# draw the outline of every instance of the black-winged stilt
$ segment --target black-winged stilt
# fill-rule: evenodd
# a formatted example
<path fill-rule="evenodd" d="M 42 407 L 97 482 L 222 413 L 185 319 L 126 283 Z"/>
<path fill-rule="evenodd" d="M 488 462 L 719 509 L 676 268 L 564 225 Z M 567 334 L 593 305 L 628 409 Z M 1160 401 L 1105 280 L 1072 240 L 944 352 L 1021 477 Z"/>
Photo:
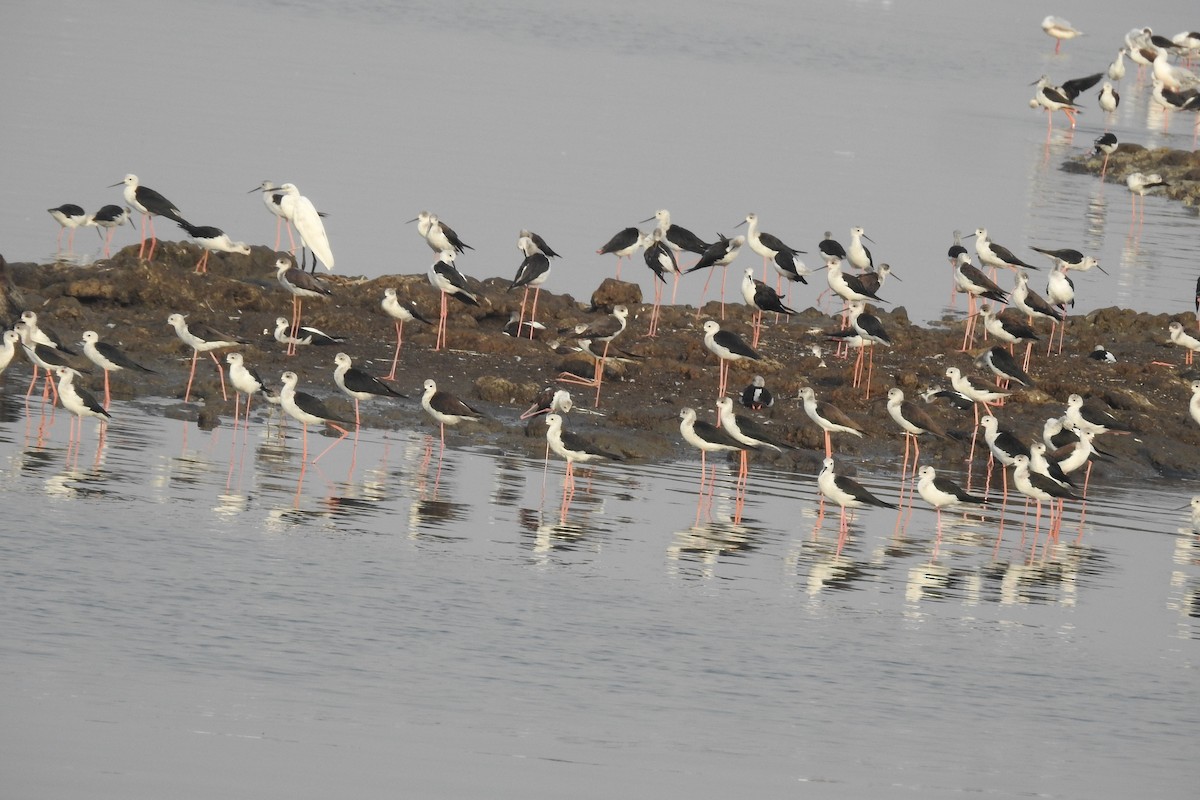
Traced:
<path fill-rule="evenodd" d="M 145 246 L 147 226 L 150 234 L 151 244 L 147 260 L 152 261 L 157 241 L 153 223 L 153 216 L 163 216 L 177 223 L 185 221 L 177 207 L 158 192 L 140 184 L 138 177 L 134 174 L 127 174 L 123 180 L 108 187 L 124 186 L 123 194 L 127 205 L 139 211 L 142 215 L 141 242 L 138 258 L 142 258 Z"/>
<path fill-rule="evenodd" d="M 61 239 L 64 232 L 68 232 L 68 251 L 73 251 L 73 242 L 76 229 L 81 225 L 86 224 L 88 218 L 83 208 L 75 204 L 68 203 L 47 210 L 61 227 L 56 238 L 56 250 L 61 252 Z"/>
<path fill-rule="evenodd" d="M 710 498 L 715 487 L 716 465 L 713 466 L 711 478 L 707 478 L 707 469 L 706 460 L 709 453 L 744 451 L 746 445 L 735 439 L 723 429 L 703 420 L 698 420 L 696 410 L 687 406 L 680 410 L 680 431 L 685 442 L 699 450 L 701 455 L 701 476 L 698 501 L 697 517 L 704 505 L 706 481 Z M 737 503 L 742 499 L 739 492 Z"/>
<path fill-rule="evenodd" d="M 241 408 L 240 395 L 246 393 L 245 418 L 246 424 L 248 428 L 251 403 L 254 394 L 266 391 L 265 382 L 256 370 L 245 365 L 243 354 L 236 352 L 226 354 L 226 362 L 229 366 L 229 374 L 230 382 L 235 390 L 235 419 L 234 423 L 235 431 L 238 424 L 239 414 Z"/>
<path fill-rule="evenodd" d="M 546 242 L 544 238 L 535 232 L 527 229 L 522 229 L 519 233 L 519 237 L 529 237 L 538 250 L 550 258 L 561 258 L 561 255 L 552 249 Z"/>
<path fill-rule="evenodd" d="M 919 478 L 916 490 L 924 500 L 937 510 L 937 533 L 940 538 L 942 527 L 942 508 L 952 508 L 967 505 L 984 505 L 987 499 L 969 493 L 952 481 L 938 476 L 933 466 L 926 465 L 921 467 L 918 472 Z"/>
<path fill-rule="evenodd" d="M 895 509 L 896 505 L 878 498 L 856 481 L 848 476 L 838 475 L 835 470 L 835 463 L 832 456 L 827 456 L 823 461 L 822 469 L 818 476 L 818 488 L 823 496 L 841 508 L 839 535 L 839 545 L 848 532 L 848 523 L 845 509 L 872 506 Z"/>
<path fill-rule="evenodd" d="M 575 493 L 574 464 L 603 460 L 623 461 L 625 456 L 605 449 L 588 439 L 563 429 L 563 417 L 557 413 L 548 413 L 545 418 L 547 443 L 550 449 L 566 461 L 563 498 L 560 512 L 565 514 Z"/>
<path fill-rule="evenodd" d="M 596 388 L 595 406 L 598 407 L 605 363 L 607 359 L 610 345 L 626 328 L 629 309 L 624 305 L 616 305 L 611 314 L 589 323 L 577 326 L 572 333 L 573 338 L 589 340 L 595 344 L 603 343 L 603 350 L 596 362 L 594 375 L 590 381 L 569 373 L 559 374 L 559 380 Z"/>
<path fill-rule="evenodd" d="M 1096 344 L 1092 351 L 1088 353 L 1087 358 L 1096 361 L 1104 363 L 1116 363 L 1117 359 L 1115 355 L 1111 352 L 1102 344 Z"/>
<path fill-rule="evenodd" d="M 674 304 L 680 272 L 675 252 L 664 239 L 662 229 L 656 227 L 647 237 L 643 244 L 644 250 L 644 261 L 654 275 L 654 300 L 648 330 L 647 337 L 657 336 L 657 327 L 662 300 L 662 290 L 666 282 L 665 275 L 670 274 L 674 276 L 674 285 L 672 299 Z"/>
<path fill-rule="evenodd" d="M 413 300 L 400 300 L 395 289 L 390 287 L 385 289 L 384 296 L 381 305 L 383 309 L 395 322 L 397 340 L 391 370 L 384 380 L 394 380 L 401 347 L 403 326 L 405 322 L 418 321 L 428 325 L 433 325 L 421 312 Z"/>
<path fill-rule="evenodd" d="M 213 226 L 196 226 L 184 221 L 177 224 L 202 248 L 203 252 L 201 259 L 197 263 L 195 272 L 204 274 L 207 270 L 207 263 L 211 252 L 220 252 L 250 255 L 250 247 L 243 242 L 235 242 L 222 230 Z"/>
<path fill-rule="evenodd" d="M 657 221 L 657 229 L 662 232 L 662 239 L 675 253 L 686 252 L 702 255 L 711 245 L 703 240 L 691 231 L 687 229 L 672 223 L 670 212 L 666 209 L 660 209 L 651 217 L 640 222 Z"/>
<path fill-rule="evenodd" d="M 82 342 L 84 355 L 93 363 L 104 371 L 104 390 L 105 394 L 104 407 L 108 408 L 111 402 L 109 373 L 117 370 L 128 369 L 149 374 L 157 374 L 156 372 L 132 359 L 119 348 L 111 344 L 99 340 L 99 335 L 95 331 L 89 330 L 82 333 Z"/>
<path fill-rule="evenodd" d="M 1061 41 L 1072 39 L 1083 34 L 1083 32 L 1075 28 L 1071 23 L 1064 19 L 1049 14 L 1042 21 L 1041 26 L 1044 32 L 1056 40 L 1055 54 L 1060 53 Z"/>
<path fill-rule="evenodd" d="M 428 275 L 431 285 L 441 293 L 440 315 L 435 350 L 440 350 L 446 346 L 448 307 L 448 297 L 452 296 L 461 302 L 476 307 L 480 305 L 477 296 L 468 290 L 466 277 L 453 265 L 456 257 L 454 249 L 441 250 L 437 259 L 432 263 Z"/>
<path fill-rule="evenodd" d="M 349 431 L 342 425 L 350 425 L 349 421 L 339 417 L 328 409 L 322 401 L 314 396 L 297 390 L 298 376 L 295 372 L 289 370 L 282 373 L 281 378 L 280 405 L 285 412 L 302 424 L 303 440 L 302 464 L 307 461 L 307 429 L 309 425 L 326 425 L 340 432 L 340 436 L 313 460 L 314 464 L 348 435 Z"/>
<path fill-rule="evenodd" d="M 439 424 L 441 445 L 445 447 L 444 430 L 446 425 L 456 425 L 464 421 L 479 421 L 486 418 L 483 413 L 473 408 L 449 392 L 439 391 L 436 382 L 432 379 L 426 379 L 423 385 L 422 406 L 431 417 Z"/>
<path fill-rule="evenodd" d="M 426 241 L 429 247 L 438 253 L 448 250 L 457 253 L 463 253 L 466 249 L 475 249 L 464 242 L 452 228 L 440 220 L 437 215 L 422 210 L 415 218 L 408 220 L 405 224 L 414 222 L 418 223 L 417 231 Z"/>
<path fill-rule="evenodd" d="M 740 396 L 740 400 L 743 406 L 756 411 L 771 407 L 775 403 L 772 394 L 766 386 L 765 379 L 760 375 L 755 375 L 749 385 L 744 388 Z"/>
<path fill-rule="evenodd" d="M 862 438 L 864 434 L 862 427 L 834 405 L 827 402 L 819 402 L 816 398 L 815 391 L 810 387 L 805 386 L 799 390 L 799 398 L 802 400 L 805 412 L 808 416 L 824 433 L 825 450 L 827 459 L 832 456 L 831 433 L 837 432 L 850 434 Z"/>
<path fill-rule="evenodd" d="M 79 435 L 82 436 L 82 421 L 85 416 L 96 417 L 100 419 L 100 429 L 102 437 L 108 420 L 111 416 L 92 394 L 83 388 L 74 386 L 73 381 L 76 371 L 68 367 L 60 366 L 55 368 L 55 374 L 58 378 L 57 389 L 58 398 L 64 408 L 73 413 L 79 424 Z"/>
<path fill-rule="evenodd" d="M 291 338 L 300 339 L 299 332 L 303 298 L 319 298 L 331 296 L 332 290 L 327 282 L 300 269 L 292 257 L 287 255 L 280 255 L 277 259 L 275 265 L 277 279 L 280 285 L 293 296 L 293 311 L 291 321 Z M 295 344 L 289 344 L 286 355 L 295 354 Z"/>
<path fill-rule="evenodd" d="M 1169 186 L 1158 173 L 1146 174 L 1139 172 L 1133 172 L 1126 176 L 1126 185 L 1131 195 L 1131 222 L 1138 219 L 1144 220 L 1145 200 L 1145 194 L 1153 188 Z M 1138 197 L 1142 199 L 1140 217 L 1138 213 Z"/>
<path fill-rule="evenodd" d="M 976 366 L 990 370 L 999 380 L 1010 382 L 1015 382 L 1027 387 L 1034 387 L 1034 380 L 1016 361 L 1008 349 L 1000 346 L 993 346 L 982 353 L 975 360 Z"/>
<path fill-rule="evenodd" d="M 517 246 L 525 256 L 506 291 L 511 291 L 516 288 L 523 288 L 524 292 L 518 317 L 517 334 L 523 334 L 522 325 L 525 319 L 525 311 L 530 286 L 535 290 L 533 305 L 528 319 L 536 322 L 536 309 L 541 286 L 549 277 L 551 268 L 549 255 L 543 252 L 530 236 L 523 235 L 518 238 Z M 533 339 L 533 330 L 531 326 L 528 332 L 529 338 Z"/>
<path fill-rule="evenodd" d="M 781 253 L 802 254 L 806 252 L 788 245 L 775 235 L 759 231 L 757 213 L 751 212 L 736 226 L 747 225 L 746 239 L 752 250 L 763 258 L 763 279 L 766 279 L 768 272 L 768 262 L 773 260 Z"/>
<path fill-rule="evenodd" d="M 290 321 L 284 317 L 276 317 L 273 336 L 276 341 L 287 346 L 290 352 L 295 352 L 296 347 L 309 345 L 326 346 L 344 343 L 346 338 L 329 334 L 314 327 L 301 325 L 292 333 Z"/>
<path fill-rule="evenodd" d="M 1108 432 L 1127 434 L 1133 431 L 1131 427 L 1117 419 L 1114 415 L 1099 406 L 1086 403 L 1080 394 L 1071 394 L 1068 398 L 1064 419 L 1076 428 L 1089 431 L 1095 434 L 1102 434 Z"/>
<path fill-rule="evenodd" d="M 789 316 L 798 312 L 785 305 L 776 291 L 764 282 L 754 279 L 754 267 L 746 267 L 741 287 L 742 295 L 746 304 L 755 310 L 753 317 L 751 347 L 756 348 L 759 342 L 763 312 L 770 312 Z"/>
<path fill-rule="evenodd" d="M 333 358 L 336 366 L 333 376 L 338 387 L 354 401 L 355 409 L 355 428 L 360 428 L 360 401 L 381 397 L 405 398 L 408 396 L 399 392 L 379 379 L 353 366 L 351 357 L 342 351 Z"/>
<path fill-rule="evenodd" d="M 851 266 L 860 271 L 866 271 L 873 268 L 873 261 L 871 253 L 862 243 L 863 239 L 873 242 L 862 227 L 857 226 L 852 228 L 850 232 L 851 238 L 850 244 L 846 251 L 846 260 Z"/>
<path fill-rule="evenodd" d="M 174 312 L 167 318 L 167 324 L 173 328 L 180 340 L 193 349 L 189 378 L 185 394 L 184 402 L 190 402 L 190 390 L 194 377 L 197 359 L 200 352 L 208 352 L 217 367 L 220 376 L 223 398 L 228 401 L 224 377 L 224 370 L 213 351 L 248 344 L 246 340 L 231 334 L 224 333 L 201 321 L 187 322 L 184 315 Z"/>
<path fill-rule="evenodd" d="M 637 227 L 627 227 L 613 235 L 610 240 L 596 250 L 597 255 L 612 254 L 617 256 L 616 279 L 620 279 L 621 260 L 625 258 L 632 259 L 632 255 L 643 243 L 643 234 Z"/>
<path fill-rule="evenodd" d="M 96 227 L 104 243 L 103 257 L 109 257 L 111 241 L 114 235 L 116 228 L 128 221 L 132 225 L 132 209 L 127 206 L 123 207 L 115 204 L 106 204 L 94 213 L 89 215 L 84 224 Z M 106 232 L 101 234 L 100 228 L 104 228 Z"/>
<path fill-rule="evenodd" d="M 719 379 L 717 397 L 725 396 L 727 386 L 729 363 L 745 359 L 757 361 L 761 360 L 761 355 L 738 335 L 730 331 L 722 330 L 716 321 L 708 320 L 703 325 L 705 347 L 719 358 Z"/>
<path fill-rule="evenodd" d="M 684 271 L 685 274 L 707 268 L 711 269 L 702 289 L 697 311 L 698 316 L 704 303 L 704 297 L 711 279 L 713 268 L 720 266 L 722 270 L 720 296 L 722 320 L 724 316 L 725 279 L 728 265 L 735 260 L 746 240 L 744 236 L 740 235 L 730 238 L 718 233 L 718 241 L 712 244 L 701 256 L 696 264 Z"/>

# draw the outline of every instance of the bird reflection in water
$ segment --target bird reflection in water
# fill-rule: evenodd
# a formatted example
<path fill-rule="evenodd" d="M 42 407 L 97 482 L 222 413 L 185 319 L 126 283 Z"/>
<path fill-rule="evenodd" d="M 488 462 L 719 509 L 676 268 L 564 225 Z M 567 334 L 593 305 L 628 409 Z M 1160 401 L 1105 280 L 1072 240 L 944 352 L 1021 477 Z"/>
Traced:
<path fill-rule="evenodd" d="M 731 521 L 719 522 L 709 521 L 675 533 L 667 549 L 668 572 L 675 577 L 695 577 L 707 579 L 714 577 L 716 567 L 723 556 L 736 556 L 753 551 L 755 547 L 752 537 L 753 531 L 738 522 Z"/>

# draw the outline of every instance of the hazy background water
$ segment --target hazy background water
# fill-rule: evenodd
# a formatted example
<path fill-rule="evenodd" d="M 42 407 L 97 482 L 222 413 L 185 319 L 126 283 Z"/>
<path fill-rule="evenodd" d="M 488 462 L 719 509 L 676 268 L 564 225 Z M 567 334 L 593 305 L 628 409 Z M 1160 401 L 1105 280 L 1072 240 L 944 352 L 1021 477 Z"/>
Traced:
<path fill-rule="evenodd" d="M 3 254 L 11 260 L 51 258 L 56 225 L 44 209 L 73 201 L 91 210 L 120 199 L 120 189 L 105 189 L 130 171 L 174 201 L 195 224 L 212 224 L 249 243 L 273 244 L 274 221 L 247 190 L 265 179 L 294 182 L 324 210 L 339 272 L 369 275 L 425 271 L 432 255 L 407 221 L 423 208 L 435 211 L 477 249 L 458 264 L 476 277 L 515 274 L 517 230 L 532 227 L 566 255 L 546 287 L 587 298 L 613 262 L 592 252 L 615 232 L 666 207 L 678 223 L 710 238 L 756 210 L 764 228 L 812 252 L 826 228 L 846 243 L 850 226 L 865 226 L 877 260 L 889 262 L 906 282 L 890 285 L 884 295 L 922 320 L 940 316 L 950 288 L 944 256 L 954 230 L 982 227 L 1034 264 L 1048 263 L 1025 246 L 1075 247 L 1097 255 L 1113 277 L 1081 277 L 1079 311 L 1114 304 L 1155 311 L 1187 311 L 1196 275 L 1196 211 L 1152 196 L 1143 228 L 1130 230 L 1126 189 L 1058 170 L 1065 156 L 1088 149 L 1105 122 L 1090 92 L 1075 135 L 1058 131 L 1047 147 L 1043 115 L 1029 110 L 1030 82 L 1047 72 L 1056 82 L 1106 69 L 1130 27 L 1148 24 L 1167 35 L 1196 27 L 1194 8 L 1183 1 L 1156 4 L 1151 20 L 1122 2 L 1069 3 L 1051 10 L 1088 31 L 1057 55 L 1038 25 L 1048 8 L 1038 3 L 976 4 L 848 2 L 808 6 L 783 3 L 497 3 L 163 2 L 154 7 L 119 0 L 101 5 L 78 2 L 24 3 L 6 10 L 0 59 L 7 75 Z M 1130 72 L 1113 129 L 1123 141 L 1191 147 L 1191 119 L 1176 119 L 1170 136 Z M 98 239 L 82 230 L 76 248 L 86 260 L 99 252 Z M 694 276 L 681 289 L 680 302 L 696 302 L 702 282 Z M 651 285 L 640 258 L 627 274 Z M 816 291 L 799 289 L 796 302 L 811 303 Z M 181 233 L 166 222 L 160 231 L 169 238 Z M 737 265 L 758 263 L 748 250 Z"/>
<path fill-rule="evenodd" d="M 840 557 L 834 516 L 817 527 L 812 476 L 759 470 L 740 525 L 722 488 L 711 521 L 694 524 L 696 464 L 602 468 L 559 521 L 560 464 L 544 486 L 541 461 L 451 444 L 438 479 L 420 434 L 365 432 L 353 466 L 347 443 L 301 474 L 294 438 L 284 444 L 255 427 L 248 444 L 161 418 L 162 407 L 120 404 L 106 447 L 97 451 L 92 422 L 79 450 L 68 451 L 64 413 L 38 442 L 39 416 L 8 400 L 0 417 L 5 522 L 0 539 L 5 790 L 15 796 L 161 797 L 263 796 L 792 796 L 798 789 L 834 797 L 1040 794 L 1061 797 L 1181 796 L 1195 786 L 1197 538 L 1178 533 L 1194 485 L 1099 486 L 1080 541 L 1073 511 L 1059 547 L 1033 553 L 1012 516 L 998 544 L 995 520 L 956 526 L 934 555 L 933 516 L 918 509 L 898 534 L 893 511 L 861 514 Z M 431 256 L 405 221 L 424 207 L 439 213 L 478 249 L 461 266 L 478 277 L 515 271 L 515 231 L 532 226 L 568 255 L 548 286 L 585 296 L 614 265 L 590 253 L 612 233 L 664 207 L 696 232 L 726 231 L 752 209 L 770 231 L 814 246 L 823 230 L 864 225 L 903 279 L 886 294 L 926 319 L 942 312 L 950 230 L 987 225 L 999 242 L 1085 247 L 1115 274 L 1081 278 L 1081 309 L 1115 302 L 1152 310 L 1188 310 L 1196 265 L 1195 213 L 1151 197 L 1144 228 L 1130 232 L 1126 190 L 1056 168 L 1103 129 L 1094 107 L 1073 136 L 1044 143 L 1045 121 L 1025 105 L 1042 71 L 1059 80 L 1105 68 L 1128 27 L 1148 24 L 1168 34 L 1197 25 L 1191 4 L 1159 4 L 1150 20 L 1124 4 L 716 4 L 406 4 L 129 2 L 16 4 L 0 12 L 0 63 L 6 72 L 1 251 L 11 260 L 50 257 L 55 226 L 43 209 L 69 201 L 94 209 L 121 196 L 107 186 L 133 170 L 194 219 L 267 244 L 273 223 L 249 189 L 265 178 L 294 181 L 325 210 L 340 273 L 424 271 Z M 1178 120 L 1173 138 L 1148 129 L 1145 99 L 1127 80 L 1115 131 L 1134 142 L 1191 144 Z M 1056 59 L 1037 22 L 1053 11 L 1089 31 Z M 894 476 L 863 474 L 868 486 L 891 497 Z"/>

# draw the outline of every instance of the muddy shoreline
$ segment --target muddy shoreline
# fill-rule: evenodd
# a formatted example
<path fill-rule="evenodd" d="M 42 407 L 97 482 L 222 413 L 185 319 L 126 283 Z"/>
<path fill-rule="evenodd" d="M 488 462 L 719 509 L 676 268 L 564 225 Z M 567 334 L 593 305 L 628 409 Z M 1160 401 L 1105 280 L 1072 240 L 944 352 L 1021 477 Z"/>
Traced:
<path fill-rule="evenodd" d="M 276 318 L 290 314 L 291 298 L 274 280 L 275 252 L 256 246 L 249 255 L 213 256 L 206 275 L 193 273 L 200 251 L 190 243 L 162 242 L 152 264 L 138 263 L 136 245 L 85 268 L 66 264 L 9 264 L 16 308 L 36 310 L 40 320 L 74 341 L 90 328 L 160 374 L 113 374 L 113 399 L 169 398 L 165 414 L 210 425 L 229 423 L 234 400 L 224 401 L 211 359 L 200 361 L 190 403 L 181 402 L 191 354 L 165 322 L 177 310 L 246 338 L 245 361 L 275 385 L 281 372 L 290 368 L 301 375 L 300 388 L 325 399 L 331 408 L 353 418 L 353 403 L 336 389 L 332 376 L 334 354 L 344 349 L 358 367 L 381 377 L 389 370 L 395 342 L 394 322 L 379 307 L 385 288 L 392 287 L 436 322 L 440 299 L 423 274 L 387 276 L 372 280 L 332 275 L 333 297 L 304 303 L 304 323 L 346 338 L 344 345 L 303 347 L 291 358 L 271 336 Z M 572 414 L 568 425 L 637 461 L 662 461 L 696 455 L 680 438 L 678 410 L 688 405 L 710 414 L 717 386 L 717 361 L 703 346 L 701 328 L 705 319 L 720 319 L 720 305 L 663 307 L 659 337 L 645 338 L 650 310 L 637 286 L 598 276 L 594 296 L 583 300 L 542 291 L 537 316 L 549 328 L 541 340 L 514 339 L 501 333 L 510 313 L 520 307 L 521 291 L 506 292 L 507 278 L 471 282 L 484 298 L 479 309 L 451 302 L 448 351 L 434 352 L 434 328 L 407 322 L 395 387 L 410 399 L 362 403 L 364 426 L 436 430 L 417 402 L 427 377 L 487 412 L 492 421 L 453 433 L 449 443 L 487 443 L 504 452 L 542 453 L 543 423 L 526 424 L 518 419 L 536 393 L 564 371 L 590 375 L 592 365 L 580 355 L 563 355 L 547 345 L 557 330 L 595 318 L 620 301 L 630 306 L 630 325 L 617 344 L 632 357 L 608 366 L 598 415 Z M 1018 391 L 998 412 L 1001 423 L 1027 441 L 1039 437 L 1045 418 L 1061 415 L 1072 392 L 1104 405 L 1136 432 L 1131 436 L 1103 436 L 1100 445 L 1118 460 L 1098 464 L 1096 476 L 1200 478 L 1200 428 L 1188 417 L 1189 381 L 1200 377 L 1200 368 L 1183 367 L 1183 351 L 1169 342 L 1166 327 L 1174 319 L 1195 331 L 1194 314 L 1149 314 L 1109 307 L 1070 318 L 1062 356 L 1035 352 L 1030 370 L 1037 387 Z M 883 404 L 888 387 L 900 386 L 911 400 L 925 387 L 946 386 L 945 368 L 955 364 L 971 377 L 984 378 L 970 353 L 960 353 L 963 313 L 927 326 L 911 325 L 903 308 L 877 312 L 896 346 L 876 349 L 870 401 L 850 385 L 853 360 L 838 360 L 818 332 L 836 327 L 828 312 L 810 308 L 777 325 L 769 315 L 760 346 L 764 362 L 731 368 L 730 394 L 739 393 L 755 373 L 763 375 L 776 400 L 774 407 L 753 414 L 799 450 L 751 456 L 814 473 L 823 455 L 821 431 L 805 416 L 797 391 L 806 384 L 863 425 L 866 437 L 834 436 L 835 453 L 847 464 L 894 468 L 904 445 Z M 948 470 L 962 468 L 968 447 L 959 441 L 922 441 L 925 456 Z M 969 438 L 973 417 L 940 402 L 927 407 L 933 417 L 958 436 Z M 723 326 L 750 338 L 750 314 L 740 301 L 727 304 Z M 7 392 L 23 391 L 29 365 L 18 358 L 5 375 Z M 1101 364 L 1086 357 L 1098 343 L 1116 353 L 1118 364 Z M 80 356 L 81 365 L 92 371 L 79 382 L 96 391 L 104 377 Z M 591 409 L 594 391 L 568 386 L 580 407 Z M 931 270 L 927 280 L 943 292 L 949 266 Z M 810 352 L 812 343 L 823 346 L 824 363 Z"/>

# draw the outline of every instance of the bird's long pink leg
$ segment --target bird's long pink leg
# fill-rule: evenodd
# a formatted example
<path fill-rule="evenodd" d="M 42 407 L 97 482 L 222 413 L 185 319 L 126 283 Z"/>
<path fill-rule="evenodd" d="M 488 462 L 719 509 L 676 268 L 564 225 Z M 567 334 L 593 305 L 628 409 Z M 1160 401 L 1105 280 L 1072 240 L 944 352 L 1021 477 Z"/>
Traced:
<path fill-rule="evenodd" d="M 391 371 L 384 379 L 387 380 L 394 380 L 397 367 L 398 359 L 401 348 L 402 340 L 402 321 L 396 321 L 397 341 Z"/>
<path fill-rule="evenodd" d="M 185 393 L 185 403 L 189 402 L 190 398 L 190 389 L 192 385 L 199 351 L 194 349 L 189 379 Z"/>

